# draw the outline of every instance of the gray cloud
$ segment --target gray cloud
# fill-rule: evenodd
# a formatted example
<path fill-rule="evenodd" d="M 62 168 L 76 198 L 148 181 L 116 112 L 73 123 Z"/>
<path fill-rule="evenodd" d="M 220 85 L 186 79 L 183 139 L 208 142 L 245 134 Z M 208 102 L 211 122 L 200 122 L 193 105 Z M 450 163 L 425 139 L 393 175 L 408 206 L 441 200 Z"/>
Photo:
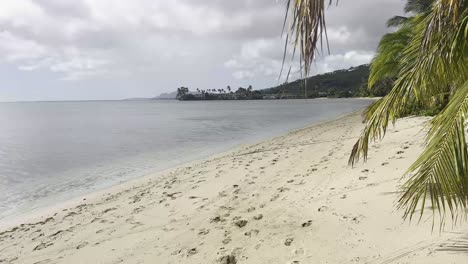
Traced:
<path fill-rule="evenodd" d="M 9 85 L 0 86 L 0 100 L 89 98 L 93 99 L 116 98 L 128 96 L 151 96 L 164 91 L 170 91 L 181 85 L 204 88 L 245 85 L 252 84 L 258 89 L 276 84 L 282 58 L 284 40 L 280 38 L 286 0 L 179 0 L 165 1 L 143 0 L 128 1 L 122 0 L 77 0 L 73 1 L 51 0 L 2 0 L 0 4 L 0 73 L 4 79 L 16 78 L 20 79 L 4 81 Z M 330 42 L 331 54 L 324 54 L 318 58 L 313 72 L 318 73 L 369 62 L 380 37 L 386 32 L 385 21 L 391 16 L 402 12 L 404 0 L 342 0 L 338 7 L 332 6 L 327 10 L 328 32 Z"/>

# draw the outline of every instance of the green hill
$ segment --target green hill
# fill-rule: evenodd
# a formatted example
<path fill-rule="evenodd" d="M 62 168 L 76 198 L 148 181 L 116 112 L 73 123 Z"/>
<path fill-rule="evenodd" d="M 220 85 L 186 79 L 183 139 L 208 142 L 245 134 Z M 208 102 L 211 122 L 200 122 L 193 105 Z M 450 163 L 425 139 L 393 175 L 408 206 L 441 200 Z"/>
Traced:
<path fill-rule="evenodd" d="M 302 79 L 287 83 L 274 87 L 263 89 L 261 93 L 268 94 L 273 94 L 285 98 L 303 98 L 305 94 L 304 87 L 306 83 L 307 89 L 307 97 L 342 97 L 361 96 L 360 88 L 367 86 L 367 80 L 369 76 L 369 65 L 362 65 L 350 68 L 313 76 L 306 79 L 306 82 Z"/>

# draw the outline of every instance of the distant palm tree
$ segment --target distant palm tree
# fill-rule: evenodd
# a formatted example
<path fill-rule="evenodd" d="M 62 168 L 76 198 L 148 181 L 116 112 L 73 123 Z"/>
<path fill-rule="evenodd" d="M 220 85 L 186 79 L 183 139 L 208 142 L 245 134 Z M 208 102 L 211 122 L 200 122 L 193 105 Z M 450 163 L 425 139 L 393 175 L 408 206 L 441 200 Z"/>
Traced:
<path fill-rule="evenodd" d="M 360 158 L 367 159 L 369 142 L 383 137 L 390 122 L 394 122 L 406 112 L 411 105 L 427 106 L 444 97 L 448 98 L 447 104 L 441 112 L 432 119 L 427 137 L 427 146 L 416 162 L 409 169 L 406 175 L 411 175 L 403 187 L 403 192 L 398 205 L 405 210 L 405 217 L 411 217 L 418 211 L 423 214 L 425 207 L 426 197 L 430 198 L 431 207 L 434 213 L 438 209 L 442 224 L 448 212 L 453 218 L 468 208 L 468 149 L 465 136 L 465 125 L 468 115 L 468 5 L 466 0 L 446 0 L 424 1 L 407 1 L 406 10 L 416 14 L 413 18 L 400 19 L 399 23 L 392 22 L 388 25 L 401 25 L 395 35 L 385 36 L 379 47 L 379 54 L 373 62 L 369 83 L 387 74 L 396 78 L 392 89 L 388 95 L 379 100 L 366 111 L 364 117 L 366 124 L 360 138 L 354 147 L 349 161 L 352 165 Z M 286 41 L 299 51 L 304 75 L 308 75 L 318 47 L 322 40 L 326 30 L 325 17 L 325 8 L 328 4 L 337 3 L 337 0 L 287 0 L 287 8 L 292 14 L 286 14 L 285 25 L 288 29 Z M 377 65 L 380 59 L 387 59 L 393 66 Z M 383 50 L 386 55 L 380 58 Z"/>
<path fill-rule="evenodd" d="M 430 11 L 433 4 L 436 0 L 408 0 L 406 4 L 404 9 L 405 13 L 414 14 L 420 14 L 425 13 Z M 409 18 L 405 16 L 395 16 L 393 17 L 387 21 L 387 26 L 391 27 L 395 26 L 399 26 L 401 25 L 410 18 Z"/>

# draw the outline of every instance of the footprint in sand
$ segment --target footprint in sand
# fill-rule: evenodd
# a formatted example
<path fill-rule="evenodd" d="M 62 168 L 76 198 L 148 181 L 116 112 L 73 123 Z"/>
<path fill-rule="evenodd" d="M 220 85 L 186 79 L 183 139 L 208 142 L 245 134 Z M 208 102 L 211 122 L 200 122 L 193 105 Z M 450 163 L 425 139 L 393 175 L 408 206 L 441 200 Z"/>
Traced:
<path fill-rule="evenodd" d="M 302 223 L 302 225 L 300 226 L 304 227 L 308 227 L 312 224 L 312 220 L 308 220 L 307 222 Z"/>
<path fill-rule="evenodd" d="M 298 250 L 297 248 L 294 252 L 295 255 L 303 255 L 305 253 L 304 249 L 300 248 Z"/>
<path fill-rule="evenodd" d="M 226 255 L 218 259 L 218 263 L 223 264 L 237 264 L 237 261 L 235 256 L 233 255 Z"/>
<path fill-rule="evenodd" d="M 256 210 L 256 208 L 255 207 L 251 207 L 247 209 L 247 212 L 251 212 Z"/>
<path fill-rule="evenodd" d="M 77 250 L 82 248 L 88 245 L 88 242 L 86 242 L 79 244 L 76 248 Z"/>
<path fill-rule="evenodd" d="M 322 206 L 319 208 L 318 209 L 319 212 L 324 212 L 328 210 L 328 207 L 326 206 Z"/>
<path fill-rule="evenodd" d="M 189 257 L 198 253 L 198 252 L 197 248 L 192 248 L 188 250 L 187 253 L 187 257 Z"/>
<path fill-rule="evenodd" d="M 244 235 L 250 237 L 253 235 L 254 236 L 258 235 L 260 231 L 256 229 L 252 229 L 252 230 L 245 232 Z"/>
<path fill-rule="evenodd" d="M 247 220 L 239 220 L 237 221 L 233 224 L 240 228 L 242 228 L 246 226 L 248 222 Z"/>
<path fill-rule="evenodd" d="M 273 202 L 274 201 L 278 199 L 280 195 L 278 194 L 276 194 L 269 200 Z"/>
<path fill-rule="evenodd" d="M 294 240 L 293 238 L 287 238 L 284 243 L 284 245 L 288 246 L 292 246 L 291 245 Z"/>
<path fill-rule="evenodd" d="M 42 242 L 34 248 L 33 251 L 41 250 L 46 248 L 54 244 L 55 243 L 46 243 Z"/>
<path fill-rule="evenodd" d="M 232 240 L 230 237 L 225 238 L 223 241 L 222 239 L 222 243 L 226 245 L 230 243 Z"/>
<path fill-rule="evenodd" d="M 211 231 L 208 229 L 200 229 L 199 233 L 197 234 L 202 235 L 206 235 Z"/>

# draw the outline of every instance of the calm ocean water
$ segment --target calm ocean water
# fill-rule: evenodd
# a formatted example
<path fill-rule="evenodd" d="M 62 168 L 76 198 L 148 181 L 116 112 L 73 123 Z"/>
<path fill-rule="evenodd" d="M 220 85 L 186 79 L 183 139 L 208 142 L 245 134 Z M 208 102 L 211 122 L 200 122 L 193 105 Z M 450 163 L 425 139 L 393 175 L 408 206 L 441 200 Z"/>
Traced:
<path fill-rule="evenodd" d="M 241 143 L 249 143 L 293 129 L 298 128 L 365 107 L 372 100 L 348 99 L 334 100 L 300 100 L 196 102 L 156 101 L 48 102 L 16 103 L 0 103 L 0 219 L 36 208 L 48 205 L 113 185 L 126 180 L 164 169 L 227 149 Z"/>

